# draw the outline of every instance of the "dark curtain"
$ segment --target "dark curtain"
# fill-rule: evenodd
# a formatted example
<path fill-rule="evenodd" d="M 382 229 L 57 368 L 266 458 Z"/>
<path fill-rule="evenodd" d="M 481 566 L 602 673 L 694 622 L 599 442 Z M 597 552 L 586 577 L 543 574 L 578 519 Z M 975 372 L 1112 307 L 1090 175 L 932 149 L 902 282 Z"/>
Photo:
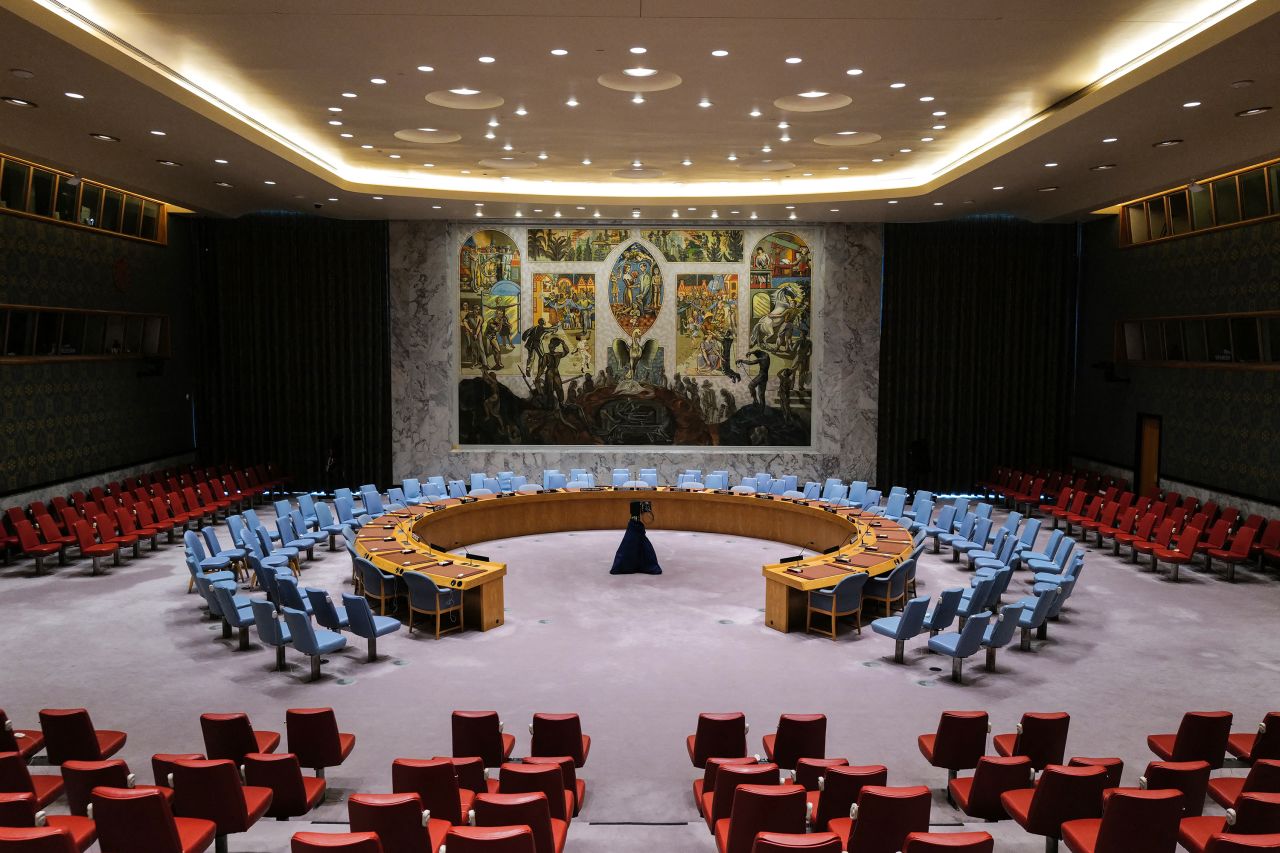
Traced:
<path fill-rule="evenodd" d="M 294 488 L 324 489 L 364 482 L 387 482 L 390 466 L 390 413 L 388 228 L 386 222 L 343 221 L 282 214 L 247 217 L 239 220 L 202 220 L 198 223 L 196 247 L 203 305 L 201 393 L 196 406 L 200 456 L 205 462 L 273 462 L 292 479 Z"/>
<path fill-rule="evenodd" d="M 941 223 L 886 225 L 879 411 L 878 480 L 883 485 L 898 484 L 942 490 L 967 490 L 996 465 L 1044 466 L 1064 463 L 1070 432 L 1068 423 L 1073 380 L 1078 233 L 1075 225 L 1039 225 L 1000 217 Z"/>

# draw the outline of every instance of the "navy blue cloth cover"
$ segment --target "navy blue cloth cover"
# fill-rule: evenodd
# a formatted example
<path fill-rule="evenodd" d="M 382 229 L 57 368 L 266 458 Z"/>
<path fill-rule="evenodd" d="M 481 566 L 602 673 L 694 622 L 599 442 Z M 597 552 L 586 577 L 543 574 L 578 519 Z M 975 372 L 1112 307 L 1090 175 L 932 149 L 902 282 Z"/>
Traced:
<path fill-rule="evenodd" d="M 615 575 L 637 573 L 657 575 L 662 573 L 654 548 L 647 538 L 645 524 L 633 517 L 628 523 L 624 536 L 617 550 L 610 573 Z"/>

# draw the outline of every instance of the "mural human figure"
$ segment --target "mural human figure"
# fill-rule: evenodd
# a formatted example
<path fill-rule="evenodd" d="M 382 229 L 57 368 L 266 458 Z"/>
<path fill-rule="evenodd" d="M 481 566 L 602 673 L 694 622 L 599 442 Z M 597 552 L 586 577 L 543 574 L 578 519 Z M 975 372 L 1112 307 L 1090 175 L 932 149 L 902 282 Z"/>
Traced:
<path fill-rule="evenodd" d="M 802 333 L 797 342 L 795 353 L 796 388 L 802 392 L 811 381 L 810 367 L 812 352 L 812 342 L 808 336 Z"/>
<path fill-rule="evenodd" d="M 785 421 L 792 421 L 793 417 L 791 409 L 791 394 L 793 389 L 794 373 L 793 368 L 784 368 L 778 372 L 778 402 Z"/>
<path fill-rule="evenodd" d="M 491 371 L 485 371 L 484 380 L 488 392 L 484 400 L 484 409 L 486 420 L 492 420 L 500 431 L 506 431 L 506 426 L 501 415 L 501 408 L 500 385 L 495 374 Z"/>
<path fill-rule="evenodd" d="M 724 374 L 728 377 L 735 383 L 741 381 L 741 375 L 733 369 L 732 351 L 735 338 L 732 327 L 727 325 L 721 337 L 720 342 L 722 351 L 721 366 Z"/>
<path fill-rule="evenodd" d="M 523 333 L 522 339 L 527 349 L 526 372 L 534 382 L 543 369 L 544 355 L 542 349 L 542 338 L 552 330 L 546 324 L 545 318 L 539 317 L 536 324 Z M 535 356 L 538 360 L 537 372 L 534 369 L 534 364 Z"/>
<path fill-rule="evenodd" d="M 737 408 L 736 401 L 728 389 L 721 388 L 720 392 L 721 400 L 721 422 L 726 421 L 734 415 Z"/>
<path fill-rule="evenodd" d="M 543 390 L 549 399 L 554 399 L 558 405 L 564 403 L 564 390 L 559 368 L 561 360 L 569 354 L 569 349 L 563 338 L 556 336 L 551 336 L 548 342 L 547 350 L 541 358 L 542 364 Z"/>
<path fill-rule="evenodd" d="M 709 380 L 704 379 L 701 386 L 701 391 L 702 407 L 704 418 L 709 422 L 714 421 L 718 409 L 715 390 L 713 389 Z"/>
<path fill-rule="evenodd" d="M 483 352 L 482 335 L 482 316 L 478 306 L 471 303 L 462 319 L 463 362 L 478 367 L 483 367 L 485 360 Z"/>
<path fill-rule="evenodd" d="M 762 349 L 754 349 L 749 354 L 750 358 L 738 359 L 736 363 L 748 366 L 758 366 L 758 371 L 749 384 L 748 389 L 751 394 L 753 402 L 762 406 L 766 406 L 766 397 L 769 378 L 770 364 L 770 356 Z"/>
<path fill-rule="evenodd" d="M 501 357 L 502 351 L 499 342 L 499 324 L 496 316 L 491 316 L 484 326 L 483 339 L 483 349 L 485 357 L 485 362 L 483 366 L 498 370 L 503 368 Z M 491 365 L 487 364 L 490 358 L 495 362 Z"/>

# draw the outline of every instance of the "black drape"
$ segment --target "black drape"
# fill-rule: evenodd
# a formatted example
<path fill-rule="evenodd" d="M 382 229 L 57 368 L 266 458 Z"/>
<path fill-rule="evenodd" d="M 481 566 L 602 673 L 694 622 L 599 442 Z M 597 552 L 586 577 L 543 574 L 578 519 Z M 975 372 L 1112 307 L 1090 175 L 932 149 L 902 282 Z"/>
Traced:
<path fill-rule="evenodd" d="M 386 482 L 390 472 L 390 414 L 388 229 L 386 222 L 343 221 L 283 214 L 198 222 L 196 251 L 203 311 L 201 391 L 196 407 L 200 455 L 206 462 L 274 462 L 293 479 L 294 487 L 318 489 L 363 482 Z"/>
<path fill-rule="evenodd" d="M 1077 228 L 1073 225 L 1039 225 L 1006 218 L 984 218 L 943 223 L 886 225 L 879 409 L 878 483 L 965 491 L 997 465 L 1038 466 L 1062 464 L 1067 450 L 1073 376 L 1077 266 Z"/>

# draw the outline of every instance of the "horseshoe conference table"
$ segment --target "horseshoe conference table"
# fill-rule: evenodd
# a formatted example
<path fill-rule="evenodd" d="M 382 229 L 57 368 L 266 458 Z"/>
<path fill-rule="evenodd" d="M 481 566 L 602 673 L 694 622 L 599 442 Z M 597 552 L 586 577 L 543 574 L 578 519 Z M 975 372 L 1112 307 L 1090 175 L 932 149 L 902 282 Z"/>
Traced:
<path fill-rule="evenodd" d="M 852 507 L 826 507 L 815 501 L 782 499 L 715 490 L 695 491 L 663 488 L 641 490 L 602 488 L 575 490 L 551 490 L 535 493 L 448 499 L 395 511 L 371 520 L 358 531 L 355 550 L 385 572 L 397 574 L 413 570 L 427 575 L 438 585 L 463 591 L 464 626 L 486 631 L 504 624 L 503 564 L 466 557 L 466 544 L 543 533 L 626 528 L 632 500 L 649 500 L 654 510 L 648 529 L 694 531 L 766 539 L 824 553 L 794 561 L 764 565 L 766 625 L 781 632 L 804 628 L 808 591 L 832 586 L 849 573 L 864 572 L 872 576 L 887 573 L 911 556 L 912 537 L 902 525 Z"/>

